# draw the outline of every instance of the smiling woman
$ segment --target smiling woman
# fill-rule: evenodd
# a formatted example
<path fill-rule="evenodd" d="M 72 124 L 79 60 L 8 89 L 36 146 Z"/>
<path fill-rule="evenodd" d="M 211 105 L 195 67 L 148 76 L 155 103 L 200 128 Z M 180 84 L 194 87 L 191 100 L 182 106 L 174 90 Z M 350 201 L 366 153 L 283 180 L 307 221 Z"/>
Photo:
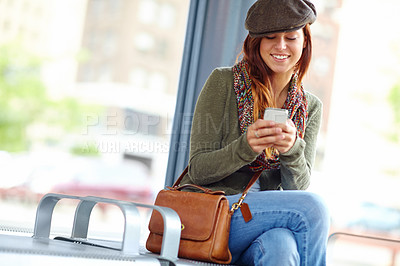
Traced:
<path fill-rule="evenodd" d="M 325 249 L 329 222 L 325 206 L 319 197 L 304 191 L 309 185 L 311 169 L 314 162 L 316 141 L 321 120 L 322 105 L 318 98 L 303 89 L 302 82 L 311 60 L 311 37 L 308 26 L 316 20 L 316 12 L 313 4 L 308 1 L 290 0 L 258 0 L 248 11 L 245 25 L 249 33 L 243 44 L 243 58 L 232 67 L 216 68 L 206 81 L 197 101 L 193 119 L 188 173 L 184 176 L 181 183 L 201 185 L 212 190 L 222 190 L 227 194 L 230 203 L 236 202 L 254 173 L 261 173 L 260 177 L 245 200 L 253 214 L 253 219 L 249 221 L 239 212 L 235 212 L 232 217 L 229 245 L 233 263 L 252 265 L 325 265 Z M 271 107 L 286 109 L 289 115 L 283 124 L 262 119 L 265 109 Z M 204 122 L 211 117 L 215 124 L 224 126 L 213 129 Z M 312 214 L 305 210 L 304 205 L 308 209 L 314 209 Z M 309 254 L 303 250 L 313 250 Z M 305 220 L 295 218 L 305 217 Z"/>
<path fill-rule="evenodd" d="M 4 226 L 32 228 L 38 196 L 50 190 L 74 194 L 79 193 L 104 195 L 131 200 L 144 193 L 150 202 L 151 193 L 171 184 L 190 160 L 191 173 L 187 180 L 209 186 L 223 186 L 227 194 L 236 194 L 253 173 L 251 167 L 268 167 L 245 200 L 254 218 L 246 224 L 238 212 L 232 227 L 232 250 L 236 258 L 245 235 L 255 239 L 238 261 L 248 262 L 257 253 L 257 243 L 276 249 L 279 243 L 286 247 L 287 257 L 298 258 L 294 251 L 299 244 L 292 239 L 297 233 L 273 229 L 260 236 L 258 214 L 276 202 L 289 207 L 279 196 L 289 194 L 290 189 L 309 190 L 323 196 L 331 211 L 332 230 L 399 238 L 399 226 L 393 223 L 393 229 L 383 226 L 377 217 L 388 220 L 393 216 L 381 212 L 386 208 L 400 209 L 398 193 L 400 171 L 398 165 L 400 126 L 396 119 L 397 115 L 400 63 L 400 27 L 391 27 L 398 24 L 399 0 L 323 0 L 313 1 L 318 11 L 318 20 L 310 26 L 298 25 L 293 11 L 276 5 L 267 24 L 262 18 L 245 23 L 246 13 L 256 0 L 90 0 L 50 1 L 0 0 L 0 42 L 2 46 L 0 89 L 0 145 L 5 151 L 0 152 L 0 211 L 5 214 L 0 217 L 0 231 Z M 339 241 L 329 262 L 381 265 L 387 260 L 369 246 L 341 245 Z M 291 119 L 287 123 L 261 122 L 265 106 L 285 107 Z M 94 235 L 122 228 L 109 209 L 98 216 L 102 221 Z M 48 106 L 50 100 L 60 100 L 71 95 L 77 103 L 93 103 L 101 106 L 100 110 L 82 110 L 73 102 Z M 69 129 L 77 117 L 87 123 L 75 133 L 57 126 L 65 120 Z M 305 47 L 295 65 L 293 46 L 303 36 Z M 324 210 L 319 198 L 311 195 L 306 201 L 317 205 L 319 210 Z M 19 50 L 20 45 L 44 57 L 31 57 Z M 303 79 L 304 89 L 299 85 L 311 56 L 311 43 L 313 47 L 311 65 Z M 308 1 L 293 1 L 293 7 L 300 8 L 308 6 Z M 249 52 L 236 62 L 235 58 L 242 47 Z M 54 229 L 64 229 L 67 220 L 60 223 L 55 219 Z M 191 150 L 188 145 L 193 117 L 193 124 Z M 59 211 L 64 214 L 69 207 L 63 204 Z M 243 47 L 243 41 L 249 33 L 248 46 Z M 319 119 L 322 110 L 319 98 L 324 104 L 323 118 Z M 375 203 L 375 208 L 364 208 L 367 203 Z M 299 200 L 292 197 L 290 203 L 300 204 Z M 258 15 L 256 7 L 248 14 Z M 198 103 L 195 116 L 193 110 L 198 97 Z M 184 38 L 184 55 L 180 69 Z M 101 261 L 85 259 L 87 263 Z M 276 2 L 260 0 L 256 3 Z M 259 191 L 282 189 L 287 191 Z M 187 10 L 190 23 L 186 24 Z M 27 150 L 20 155 L 16 150 Z M 38 83 L 41 74 L 45 78 Z M 265 241 L 277 237 L 276 241 Z"/>

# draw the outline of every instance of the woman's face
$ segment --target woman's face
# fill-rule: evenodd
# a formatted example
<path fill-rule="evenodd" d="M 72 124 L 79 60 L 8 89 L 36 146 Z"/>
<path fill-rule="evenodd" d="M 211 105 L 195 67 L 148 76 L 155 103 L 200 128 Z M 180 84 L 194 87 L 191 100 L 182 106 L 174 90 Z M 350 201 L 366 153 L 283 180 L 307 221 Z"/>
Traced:
<path fill-rule="evenodd" d="M 303 29 L 300 29 L 295 31 L 289 32 L 282 32 L 269 34 L 262 38 L 260 45 L 260 53 L 263 60 L 268 66 L 275 74 L 292 74 L 296 64 L 299 60 L 302 54 L 303 49 L 305 46 L 305 40 L 304 36 Z"/>

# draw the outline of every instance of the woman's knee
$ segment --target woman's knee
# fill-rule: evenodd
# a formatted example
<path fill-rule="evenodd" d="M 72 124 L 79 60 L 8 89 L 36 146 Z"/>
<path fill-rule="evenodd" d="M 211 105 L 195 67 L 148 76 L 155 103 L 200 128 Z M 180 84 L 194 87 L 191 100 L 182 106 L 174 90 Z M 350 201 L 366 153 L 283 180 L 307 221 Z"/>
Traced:
<path fill-rule="evenodd" d="M 293 234 L 290 230 L 282 228 L 275 228 L 265 232 L 256 239 L 247 250 L 242 258 L 242 263 L 248 264 L 259 265 L 299 265 L 300 261 L 300 257 L 297 250 L 297 246 L 296 241 Z"/>
<path fill-rule="evenodd" d="M 298 254 L 297 250 L 297 246 L 295 238 L 293 234 L 290 230 L 282 228 L 277 228 L 266 231 L 257 239 L 260 243 L 265 248 L 266 252 L 280 254 L 279 257 L 290 257 Z"/>
<path fill-rule="evenodd" d="M 329 225 L 330 216 L 329 213 L 328 208 L 325 202 L 322 197 L 317 194 L 309 192 L 308 192 L 306 193 L 305 194 L 306 199 L 304 202 L 305 206 L 304 206 L 308 212 L 307 211 L 310 220 L 313 220 L 310 222 L 315 222 L 315 220 L 320 222 L 326 225 Z"/>

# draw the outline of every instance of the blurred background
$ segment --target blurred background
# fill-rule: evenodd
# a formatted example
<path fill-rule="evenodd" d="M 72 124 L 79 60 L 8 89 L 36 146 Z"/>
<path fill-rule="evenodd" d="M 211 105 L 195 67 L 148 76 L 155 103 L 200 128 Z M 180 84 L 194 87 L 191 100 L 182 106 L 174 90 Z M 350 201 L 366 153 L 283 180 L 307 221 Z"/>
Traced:
<path fill-rule="evenodd" d="M 165 180 L 190 1 L 180 0 L 0 0 L 0 228 L 5 231 L 13 230 L 30 231 L 33 227 L 37 203 L 44 194 L 50 192 L 80 195 L 93 195 L 147 203 L 152 203 L 157 192 L 163 188 Z M 319 15 L 317 22 L 312 25 L 314 55 L 310 71 L 304 83 L 305 88 L 318 96 L 324 103 L 323 123 L 318 141 L 318 150 L 310 190 L 323 196 L 331 209 L 332 232 L 341 232 L 379 238 L 400 240 L 400 162 L 400 51 L 400 2 L 396 0 L 314 0 Z M 389 241 L 340 236 L 330 246 L 328 257 L 331 265 L 400 265 L 399 245 Z M 98 231 L 114 232 L 121 224 L 114 208 L 98 208 Z M 59 228 L 69 227 L 68 219 L 58 219 Z M 66 204 L 59 211 L 62 218 L 72 207 Z"/>

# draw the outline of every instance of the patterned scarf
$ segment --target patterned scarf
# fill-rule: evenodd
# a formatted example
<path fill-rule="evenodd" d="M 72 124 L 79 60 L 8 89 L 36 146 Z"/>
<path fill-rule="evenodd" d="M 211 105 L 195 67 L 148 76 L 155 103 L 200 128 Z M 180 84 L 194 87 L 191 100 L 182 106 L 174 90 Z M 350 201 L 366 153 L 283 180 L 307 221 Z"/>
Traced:
<path fill-rule="evenodd" d="M 253 114 L 254 106 L 254 102 L 252 92 L 252 83 L 248 71 L 248 64 L 244 59 L 233 67 L 234 81 L 234 88 L 237 98 L 238 111 L 241 134 L 244 134 L 249 126 L 254 122 Z M 293 121 L 297 129 L 298 136 L 304 138 L 305 127 L 308 116 L 307 107 L 307 99 L 306 99 L 303 87 L 297 88 L 297 74 L 293 74 L 288 91 L 288 95 L 282 109 L 287 109 L 289 114 L 289 118 Z M 264 150 L 250 165 L 250 168 L 254 171 L 258 171 L 268 169 L 279 169 L 280 165 L 279 154 L 275 149 L 270 158 L 266 158 L 266 154 Z"/>

